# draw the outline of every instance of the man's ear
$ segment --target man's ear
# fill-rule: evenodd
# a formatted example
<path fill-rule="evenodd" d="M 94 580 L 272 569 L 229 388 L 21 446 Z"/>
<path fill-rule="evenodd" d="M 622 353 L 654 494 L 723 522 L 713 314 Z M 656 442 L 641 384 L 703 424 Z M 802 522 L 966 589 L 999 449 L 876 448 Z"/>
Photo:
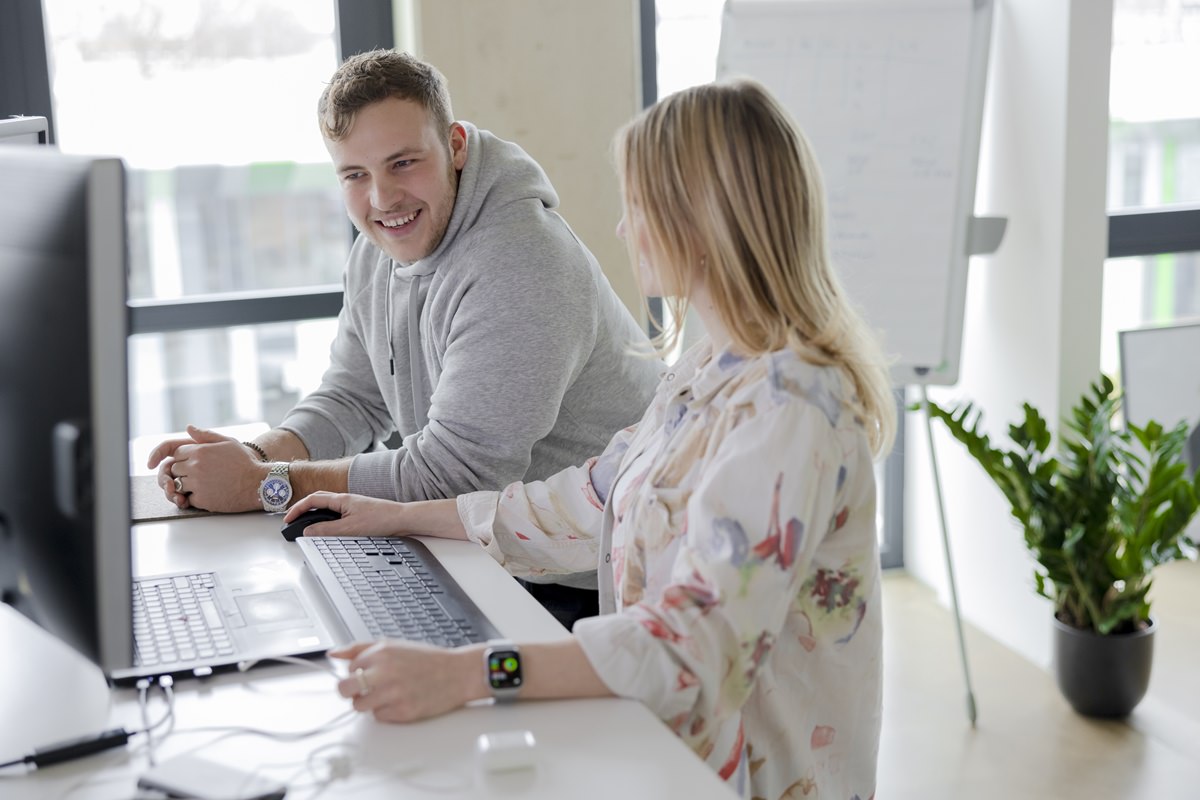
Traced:
<path fill-rule="evenodd" d="M 449 136 L 449 143 L 451 159 L 453 167 L 456 171 L 460 171 L 465 165 L 467 158 L 468 141 L 465 128 L 460 122 L 453 122 L 450 127 Z"/>

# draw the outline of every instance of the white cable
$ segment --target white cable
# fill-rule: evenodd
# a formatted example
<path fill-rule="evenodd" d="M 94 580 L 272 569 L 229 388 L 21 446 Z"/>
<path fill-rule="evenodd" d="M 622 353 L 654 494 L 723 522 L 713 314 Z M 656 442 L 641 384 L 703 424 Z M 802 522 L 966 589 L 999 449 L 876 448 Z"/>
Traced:
<path fill-rule="evenodd" d="M 359 713 L 352 709 L 340 713 L 326 722 L 311 729 L 298 731 L 273 731 L 264 729 L 242 726 L 207 726 L 175 730 L 173 735 L 218 732 L 223 734 L 220 738 L 238 735 L 251 735 L 275 739 L 281 741 L 292 741 L 306 738 L 335 729 L 354 718 Z"/>
<path fill-rule="evenodd" d="M 149 723 L 148 706 L 148 699 L 147 694 L 150 683 L 149 678 L 141 678 L 137 682 L 139 708 L 141 716 L 144 733 L 146 737 L 147 754 L 150 767 L 156 766 L 156 761 L 154 749 L 155 745 L 152 727 Z"/>
<path fill-rule="evenodd" d="M 238 672 L 244 672 L 263 661 L 277 661 L 289 663 L 328 673 L 340 680 L 343 676 L 330 664 L 293 656 L 281 655 L 277 656 L 242 661 L 237 664 Z"/>
<path fill-rule="evenodd" d="M 130 735 L 145 734 L 149 737 L 150 732 L 155 731 L 164 724 L 170 723 L 168 730 L 161 738 L 168 736 L 174 724 L 174 703 L 173 678 L 169 675 L 165 675 L 158 678 L 157 685 L 163 692 L 167 708 L 162 717 L 152 724 L 146 724 L 147 714 L 143 714 L 143 722 L 144 726 L 142 730 L 135 731 Z"/>
<path fill-rule="evenodd" d="M 355 718 L 358 714 L 355 710 L 349 709 L 312 728 L 295 731 L 281 731 L 245 726 L 205 726 L 192 728 L 176 729 L 173 679 L 169 676 L 162 676 L 158 683 L 164 694 L 167 710 L 163 717 L 151 724 L 149 720 L 148 703 L 149 679 L 140 679 L 137 684 L 143 729 L 136 732 L 145 734 L 148 759 L 151 766 L 155 766 L 155 746 L 168 737 L 179 734 L 218 733 L 216 737 L 190 750 L 193 754 L 224 739 L 242 735 L 258 736 L 279 741 L 296 741 L 334 730 Z M 277 657 L 238 662 L 237 669 L 244 672 L 262 661 L 281 661 L 328 673 L 339 680 L 343 677 L 331 665 L 291 656 Z M 351 771 L 351 763 L 348 755 L 335 760 L 329 759 L 329 775 L 320 777 L 313 785 L 316 789 L 314 797 L 336 780 L 348 777 Z M 313 754 L 329 749 L 328 744 L 311 752 L 301 768 L 316 776 L 312 760 Z M 162 734 L 156 737 L 155 731 L 165 724 L 169 726 Z M 290 778 L 284 785 L 292 784 Z"/>
<path fill-rule="evenodd" d="M 162 734 L 162 738 L 165 739 L 170 736 L 174 729 L 176 717 L 175 714 L 175 697 L 173 689 L 173 679 L 171 675 L 160 676 L 158 683 L 163 692 L 167 705 L 167 711 L 164 718 L 168 723 L 166 731 Z"/>

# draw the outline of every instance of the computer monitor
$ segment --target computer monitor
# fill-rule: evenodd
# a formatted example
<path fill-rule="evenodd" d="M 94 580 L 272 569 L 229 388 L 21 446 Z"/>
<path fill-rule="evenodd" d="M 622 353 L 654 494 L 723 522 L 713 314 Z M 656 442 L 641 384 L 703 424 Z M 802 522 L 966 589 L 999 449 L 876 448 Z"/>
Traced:
<path fill-rule="evenodd" d="M 120 159 L 68 156 L 48 147 L 0 147 L 0 591 L 4 600 L 108 672 L 132 664 L 130 531 L 131 527 L 128 456 L 125 171 Z"/>
<path fill-rule="evenodd" d="M 1124 419 L 1139 426 L 1155 421 L 1169 430 L 1184 421 L 1194 428 L 1200 421 L 1200 320 L 1183 323 L 1118 331 L 1120 366 L 1122 378 Z"/>

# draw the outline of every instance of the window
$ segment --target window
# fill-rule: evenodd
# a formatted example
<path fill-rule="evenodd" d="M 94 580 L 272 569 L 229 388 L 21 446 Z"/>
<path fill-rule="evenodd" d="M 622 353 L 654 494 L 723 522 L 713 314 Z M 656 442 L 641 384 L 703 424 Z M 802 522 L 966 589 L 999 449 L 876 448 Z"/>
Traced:
<path fill-rule="evenodd" d="M 1136 255 L 1109 258 L 1104 270 L 1101 369 L 1114 376 L 1119 370 L 1118 331 L 1200 317 L 1200 236 L 1195 215 L 1200 206 L 1200 94 L 1189 89 L 1190 76 L 1200 74 L 1200 3 L 1195 0 L 1115 0 L 1111 67 L 1108 208 L 1114 216 L 1110 237 L 1110 256 L 1133 251 Z M 1124 230 L 1139 235 L 1136 247 L 1125 241 Z"/>
<path fill-rule="evenodd" d="M 131 299 L 147 299 L 337 283 L 350 240 L 337 186 L 315 122 L 315 101 L 337 62 L 333 3 L 326 0 L 281 3 L 274 0 L 131 0 L 99 4 L 85 0 L 45 0 L 58 146 L 66 152 L 110 153 L 122 157 L 130 170 Z"/>
<path fill-rule="evenodd" d="M 656 0 L 657 22 L 655 33 L 658 55 L 656 72 L 659 97 L 664 96 L 685 88 L 714 80 L 716 76 L 716 67 L 721 27 L 721 15 L 725 0 Z"/>
<path fill-rule="evenodd" d="M 338 4 L 332 0 L 46 0 L 42 3 L 55 140 L 61 150 L 122 156 L 129 169 L 130 292 L 135 335 L 130 339 L 131 436 L 181 429 L 186 423 L 224 425 L 263 420 L 275 424 L 295 400 L 315 387 L 326 364 L 340 300 L 340 279 L 352 234 L 315 120 L 316 100 L 343 53 L 392 44 L 390 0 Z M 25 78 L 0 78 L 0 97 L 37 97 L 40 52 L 22 50 Z M 0 15 L 1 21 L 28 24 L 23 18 Z"/>

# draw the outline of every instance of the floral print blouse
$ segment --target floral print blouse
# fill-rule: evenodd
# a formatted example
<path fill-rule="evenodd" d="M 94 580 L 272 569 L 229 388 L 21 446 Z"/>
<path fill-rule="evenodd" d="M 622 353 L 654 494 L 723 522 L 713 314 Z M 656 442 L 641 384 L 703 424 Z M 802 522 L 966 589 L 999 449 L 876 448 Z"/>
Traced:
<path fill-rule="evenodd" d="M 577 621 L 573 632 L 601 679 L 616 695 L 641 700 L 744 798 L 872 798 L 881 715 L 881 612 L 873 463 L 863 425 L 844 401 L 850 390 L 840 370 L 810 365 L 788 349 L 748 359 L 712 351 L 706 339 L 691 349 L 663 379 L 641 423 L 616 435 L 601 456 L 542 481 L 459 497 L 458 509 L 469 535 L 514 575 L 533 578 L 598 568 L 601 616 Z"/>

